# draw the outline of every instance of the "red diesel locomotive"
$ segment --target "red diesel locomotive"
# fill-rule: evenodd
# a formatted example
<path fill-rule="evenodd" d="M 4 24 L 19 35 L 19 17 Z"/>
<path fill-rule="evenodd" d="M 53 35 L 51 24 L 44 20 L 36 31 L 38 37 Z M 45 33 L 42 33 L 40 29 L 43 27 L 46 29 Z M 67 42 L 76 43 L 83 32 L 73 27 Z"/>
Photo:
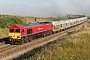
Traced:
<path fill-rule="evenodd" d="M 38 21 L 38 23 L 24 24 L 18 24 L 10 26 L 9 31 L 9 36 L 10 42 L 11 44 L 18 43 L 16 44 L 21 44 L 25 42 L 28 42 L 33 39 L 40 37 L 42 37 L 52 34 L 53 30 L 52 32 L 53 26 L 54 25 L 50 22 L 41 22 L 39 23 Z"/>

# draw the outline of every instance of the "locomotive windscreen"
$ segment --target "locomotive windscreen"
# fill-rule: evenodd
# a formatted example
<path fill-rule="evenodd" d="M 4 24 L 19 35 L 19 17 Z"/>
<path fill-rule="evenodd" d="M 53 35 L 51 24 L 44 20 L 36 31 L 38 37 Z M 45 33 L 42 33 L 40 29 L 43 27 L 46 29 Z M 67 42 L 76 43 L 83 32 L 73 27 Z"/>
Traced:
<path fill-rule="evenodd" d="M 14 30 L 15 29 L 10 29 L 9 33 L 10 32 L 12 32 L 13 34 Z"/>
<path fill-rule="evenodd" d="M 20 33 L 20 29 L 10 29 L 11 30 L 8 32 L 14 33 L 12 32 L 19 33 Z"/>

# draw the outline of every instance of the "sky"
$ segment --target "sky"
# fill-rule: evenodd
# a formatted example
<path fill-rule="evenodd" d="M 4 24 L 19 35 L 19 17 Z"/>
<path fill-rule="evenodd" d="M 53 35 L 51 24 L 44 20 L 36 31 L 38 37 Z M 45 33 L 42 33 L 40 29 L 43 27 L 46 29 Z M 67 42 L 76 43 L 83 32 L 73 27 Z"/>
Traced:
<path fill-rule="evenodd" d="M 80 14 L 90 16 L 90 0 L 0 0 L 0 14 L 5 14 L 16 15 L 27 16 L 31 16 L 44 17 L 57 16 L 61 16 L 67 14 L 78 14 L 76 15 Z"/>

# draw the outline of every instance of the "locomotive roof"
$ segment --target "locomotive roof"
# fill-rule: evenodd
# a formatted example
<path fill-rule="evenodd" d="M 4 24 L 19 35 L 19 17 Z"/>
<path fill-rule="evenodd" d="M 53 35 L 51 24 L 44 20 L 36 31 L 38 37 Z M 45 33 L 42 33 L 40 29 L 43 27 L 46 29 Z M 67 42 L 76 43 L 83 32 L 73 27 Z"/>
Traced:
<path fill-rule="evenodd" d="M 37 26 L 45 24 L 50 24 L 52 22 L 37 22 L 37 23 L 25 24 L 21 24 L 21 26 L 28 27 L 33 26 Z"/>
<path fill-rule="evenodd" d="M 20 24 L 23 26 L 32 26 L 41 25 L 38 23 L 33 23 L 29 24 Z"/>

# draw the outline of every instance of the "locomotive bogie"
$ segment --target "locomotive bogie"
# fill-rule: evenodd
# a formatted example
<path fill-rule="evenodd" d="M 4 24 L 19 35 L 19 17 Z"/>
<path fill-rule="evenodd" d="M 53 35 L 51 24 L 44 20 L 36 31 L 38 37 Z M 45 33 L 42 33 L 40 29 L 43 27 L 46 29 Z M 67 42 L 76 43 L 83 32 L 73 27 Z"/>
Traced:
<path fill-rule="evenodd" d="M 11 45 L 15 44 L 19 44 L 17 43 L 21 40 L 19 39 L 15 39 L 9 38 L 9 40 Z"/>

